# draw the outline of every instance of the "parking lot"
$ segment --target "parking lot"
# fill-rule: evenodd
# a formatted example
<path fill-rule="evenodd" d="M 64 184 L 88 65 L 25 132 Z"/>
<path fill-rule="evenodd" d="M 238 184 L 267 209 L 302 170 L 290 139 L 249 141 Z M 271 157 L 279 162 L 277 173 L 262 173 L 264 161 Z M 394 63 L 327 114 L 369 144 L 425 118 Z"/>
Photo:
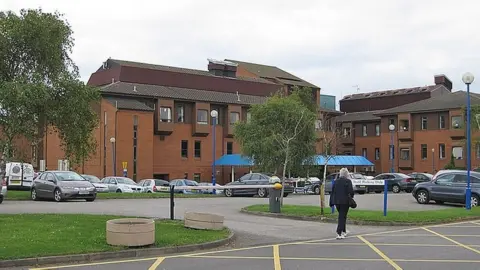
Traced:
<path fill-rule="evenodd" d="M 47 268 L 34 268 L 30 270 L 62 269 L 66 268 L 74 270 L 99 269 L 113 269 L 124 270 L 128 269 L 195 270 L 227 269 L 232 270 L 248 269 L 259 270 L 330 269 L 347 269 L 351 270 L 370 269 L 406 269 L 410 270 L 477 269 L 480 262 L 480 222 L 463 222 L 453 224 L 411 228 L 374 233 L 352 235 L 343 240 L 329 239 L 311 240 L 292 243 L 285 243 L 227 250 L 175 255 L 158 258 L 150 258 L 117 262 L 106 262 L 78 265 L 59 266 Z"/>

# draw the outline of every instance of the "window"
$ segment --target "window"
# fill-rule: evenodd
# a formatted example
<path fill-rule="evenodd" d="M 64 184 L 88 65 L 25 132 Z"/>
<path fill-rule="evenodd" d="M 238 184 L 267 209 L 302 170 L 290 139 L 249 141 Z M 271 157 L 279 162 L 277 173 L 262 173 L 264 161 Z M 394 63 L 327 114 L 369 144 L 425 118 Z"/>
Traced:
<path fill-rule="evenodd" d="M 201 110 L 197 110 L 197 123 L 200 124 L 208 124 L 208 110 L 199 109 Z"/>
<path fill-rule="evenodd" d="M 176 108 L 176 116 L 177 122 L 181 123 L 185 122 L 185 114 L 184 105 L 177 105 Z"/>
<path fill-rule="evenodd" d="M 230 125 L 234 125 L 236 123 L 240 120 L 240 114 L 237 112 L 230 112 Z"/>
<path fill-rule="evenodd" d="M 136 180 L 137 171 L 137 167 L 138 141 L 138 117 L 139 116 L 135 115 L 133 117 L 133 180 Z"/>
<path fill-rule="evenodd" d="M 404 149 L 400 149 L 400 159 L 403 160 L 410 160 L 410 149 L 406 148 L 402 148 Z"/>
<path fill-rule="evenodd" d="M 201 174 L 199 173 L 194 173 L 193 176 L 193 180 L 196 182 L 200 182 L 201 176 Z"/>
<path fill-rule="evenodd" d="M 456 146 L 452 148 L 452 153 L 455 159 L 463 159 L 463 147 L 459 146 Z"/>
<path fill-rule="evenodd" d="M 195 141 L 194 146 L 194 157 L 196 158 L 200 158 L 201 156 L 201 141 Z"/>
<path fill-rule="evenodd" d="M 376 136 L 380 136 L 380 125 L 379 124 L 375 124 L 375 134 Z"/>
<path fill-rule="evenodd" d="M 462 116 L 452 116 L 451 119 L 452 120 L 451 123 L 453 129 L 459 129 L 463 127 L 462 118 Z"/>
<path fill-rule="evenodd" d="M 344 128 L 343 136 L 346 137 L 350 137 L 351 133 L 351 129 L 348 127 L 346 128 Z"/>
<path fill-rule="evenodd" d="M 455 179 L 455 174 L 443 174 L 438 177 L 436 181 L 437 184 L 445 185 L 453 182 L 454 177 Z"/>
<path fill-rule="evenodd" d="M 366 158 L 367 158 L 367 148 L 362 148 L 362 156 Z"/>
<path fill-rule="evenodd" d="M 321 119 L 317 119 L 315 122 L 315 130 L 318 131 L 322 129 L 322 121 Z"/>
<path fill-rule="evenodd" d="M 362 125 L 362 136 L 367 136 L 367 125 Z"/>
<path fill-rule="evenodd" d="M 188 158 L 188 141 L 186 140 L 182 140 L 181 143 L 181 157 L 184 158 Z"/>
<path fill-rule="evenodd" d="M 401 125 L 399 130 L 402 131 L 408 131 L 409 129 L 409 121 L 407 120 L 401 120 Z"/>
<path fill-rule="evenodd" d="M 160 107 L 160 118 L 161 122 L 170 122 L 172 121 L 171 108 L 169 107 Z"/>
<path fill-rule="evenodd" d="M 233 152 L 233 142 L 227 142 L 227 154 L 232 154 Z"/>
<path fill-rule="evenodd" d="M 425 144 L 421 144 L 421 158 L 423 159 L 427 159 L 428 152 L 427 149 L 427 145 Z"/>
<path fill-rule="evenodd" d="M 440 115 L 439 118 L 439 129 L 445 129 L 445 117 L 444 115 Z"/>
<path fill-rule="evenodd" d="M 31 149 L 32 153 L 32 163 L 35 163 L 36 165 L 37 157 L 37 147 L 36 145 L 32 145 Z"/>
<path fill-rule="evenodd" d="M 380 160 L 380 148 L 375 148 L 375 160 Z"/>
<path fill-rule="evenodd" d="M 388 124 L 387 128 L 388 130 L 388 126 L 393 124 L 394 126 L 395 124 L 395 119 L 394 118 L 390 118 Z"/>
<path fill-rule="evenodd" d="M 478 143 L 475 144 L 476 150 L 476 158 L 479 159 L 480 159 L 480 144 Z"/>
<path fill-rule="evenodd" d="M 439 144 L 439 158 L 441 159 L 445 159 L 446 157 L 446 148 L 445 144 Z"/>
<path fill-rule="evenodd" d="M 421 120 L 421 128 L 422 130 L 426 130 L 427 128 L 427 117 L 422 117 Z"/>
<path fill-rule="evenodd" d="M 389 148 L 389 154 L 390 160 L 393 160 L 395 157 L 394 152 L 395 148 L 394 145 L 390 145 Z"/>
<path fill-rule="evenodd" d="M 251 114 L 252 113 L 248 112 L 246 114 L 246 120 L 248 124 L 251 120 Z"/>

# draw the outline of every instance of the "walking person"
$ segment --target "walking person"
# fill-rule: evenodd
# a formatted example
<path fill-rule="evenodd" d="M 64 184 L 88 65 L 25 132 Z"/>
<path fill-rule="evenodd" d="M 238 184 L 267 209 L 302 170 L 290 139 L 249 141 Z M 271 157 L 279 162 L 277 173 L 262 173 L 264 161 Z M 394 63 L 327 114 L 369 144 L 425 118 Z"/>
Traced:
<path fill-rule="evenodd" d="M 338 213 L 337 235 L 336 239 L 343 239 L 347 236 L 346 225 L 347 215 L 352 202 L 354 203 L 353 199 L 354 193 L 352 182 L 349 178 L 349 172 L 346 168 L 342 168 L 339 173 L 339 179 L 335 180 L 330 194 L 330 198 L 329 203 L 331 207 L 336 206 Z"/>

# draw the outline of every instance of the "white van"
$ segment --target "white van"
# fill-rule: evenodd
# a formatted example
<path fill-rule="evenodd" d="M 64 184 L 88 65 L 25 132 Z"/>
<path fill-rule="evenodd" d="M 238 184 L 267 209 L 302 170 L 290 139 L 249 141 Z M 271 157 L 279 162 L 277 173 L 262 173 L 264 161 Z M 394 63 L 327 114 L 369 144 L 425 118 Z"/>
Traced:
<path fill-rule="evenodd" d="M 20 188 L 29 188 L 32 186 L 34 175 L 34 169 L 32 165 L 28 163 L 14 162 L 10 162 L 6 164 L 5 175 L 5 180 L 7 184 L 8 189 L 15 188 L 13 187 Z"/>

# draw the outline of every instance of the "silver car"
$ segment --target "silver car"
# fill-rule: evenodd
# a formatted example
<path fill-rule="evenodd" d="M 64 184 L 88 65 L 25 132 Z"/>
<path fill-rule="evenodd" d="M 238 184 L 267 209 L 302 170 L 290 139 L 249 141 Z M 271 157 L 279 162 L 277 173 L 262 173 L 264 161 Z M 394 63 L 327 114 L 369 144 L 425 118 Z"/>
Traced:
<path fill-rule="evenodd" d="M 142 187 L 142 192 L 146 193 L 165 192 L 169 192 L 170 188 L 170 184 L 168 181 L 159 179 L 143 179 L 137 184 Z"/>
<path fill-rule="evenodd" d="M 88 175 L 82 174 L 81 176 L 94 185 L 97 191 L 97 193 L 104 193 L 109 192 L 108 186 L 105 184 L 101 183 L 100 179 L 97 177 L 93 175 Z"/>
<path fill-rule="evenodd" d="M 71 171 L 47 171 L 40 174 L 33 182 L 31 190 L 31 200 L 46 199 L 52 199 L 58 202 L 70 199 L 85 199 L 86 201 L 93 202 L 96 198 L 96 189 L 94 185 L 75 172 Z"/>

